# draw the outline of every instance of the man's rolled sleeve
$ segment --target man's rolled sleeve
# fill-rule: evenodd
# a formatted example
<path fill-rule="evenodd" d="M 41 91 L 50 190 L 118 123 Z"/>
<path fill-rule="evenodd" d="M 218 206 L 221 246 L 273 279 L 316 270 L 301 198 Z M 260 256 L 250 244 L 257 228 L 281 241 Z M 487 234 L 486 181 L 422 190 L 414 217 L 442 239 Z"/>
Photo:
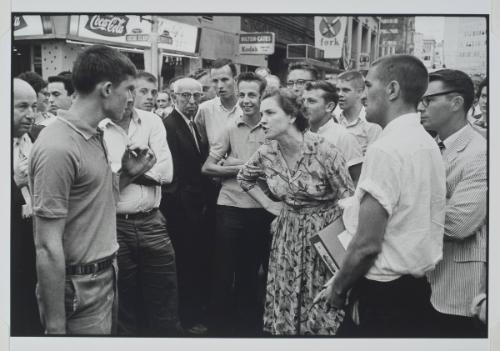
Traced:
<path fill-rule="evenodd" d="M 153 179 L 161 184 L 170 183 L 173 178 L 173 165 L 171 153 L 167 141 L 166 131 L 161 119 L 154 115 L 149 140 L 149 146 L 155 155 L 156 157 L 156 163 L 145 175 Z"/>
<path fill-rule="evenodd" d="M 67 216 L 68 210 L 68 204 L 71 188 L 78 171 L 78 158 L 69 150 L 53 144 L 48 146 L 42 146 L 34 149 L 30 161 L 30 180 L 32 197 L 33 213 L 34 215 L 45 218 L 63 218 Z"/>
<path fill-rule="evenodd" d="M 397 203 L 400 192 L 400 181 L 399 176 L 401 168 L 398 161 L 382 150 L 372 148 L 368 152 L 367 156 L 363 165 L 362 175 L 358 184 L 358 189 L 362 192 L 360 198 L 361 199 L 364 191 L 368 193 L 377 200 L 380 204 L 387 212 L 389 216 L 391 216 Z"/>

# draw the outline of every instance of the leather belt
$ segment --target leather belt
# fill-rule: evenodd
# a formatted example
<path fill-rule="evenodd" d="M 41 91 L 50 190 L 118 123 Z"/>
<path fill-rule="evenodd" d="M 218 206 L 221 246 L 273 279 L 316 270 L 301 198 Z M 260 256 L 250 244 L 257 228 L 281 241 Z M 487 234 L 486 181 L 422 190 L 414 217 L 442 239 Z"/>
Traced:
<path fill-rule="evenodd" d="M 117 217 L 121 219 L 131 220 L 135 220 L 145 218 L 149 216 L 150 216 L 158 211 L 158 208 L 155 208 L 149 211 L 133 213 L 131 214 L 117 214 Z"/>
<path fill-rule="evenodd" d="M 115 253 L 113 255 L 96 261 L 80 265 L 76 265 L 66 266 L 66 275 L 82 275 L 95 274 L 112 266 L 115 257 Z"/>

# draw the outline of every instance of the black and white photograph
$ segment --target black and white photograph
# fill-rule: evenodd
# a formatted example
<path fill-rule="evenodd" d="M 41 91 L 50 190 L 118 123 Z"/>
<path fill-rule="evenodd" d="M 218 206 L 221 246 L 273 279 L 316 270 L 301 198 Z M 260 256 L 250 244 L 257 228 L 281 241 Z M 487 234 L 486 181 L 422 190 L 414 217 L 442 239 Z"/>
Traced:
<path fill-rule="evenodd" d="M 488 349 L 499 323 L 492 320 L 490 258 L 496 252 L 489 239 L 491 206 L 490 169 L 489 78 L 496 62 L 490 59 L 492 19 L 489 11 L 430 12 L 359 9 L 344 12 L 324 5 L 305 11 L 216 11 L 183 12 L 145 6 L 139 11 L 117 9 L 60 11 L 12 9 L 7 63 L 10 67 L 10 125 L 10 202 L 6 206 L 10 227 L 3 281 L 8 291 L 5 321 L 12 350 L 29 350 L 65 342 L 76 350 L 140 347 L 182 349 L 303 349 L 314 347 L 390 349 L 384 343 L 400 342 L 398 349 Z"/>

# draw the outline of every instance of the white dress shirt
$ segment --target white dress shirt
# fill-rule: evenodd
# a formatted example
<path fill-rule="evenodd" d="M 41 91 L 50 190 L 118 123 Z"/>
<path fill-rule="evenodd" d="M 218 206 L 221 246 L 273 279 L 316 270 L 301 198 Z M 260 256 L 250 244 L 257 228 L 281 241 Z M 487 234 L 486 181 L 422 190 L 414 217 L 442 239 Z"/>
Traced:
<path fill-rule="evenodd" d="M 160 117 L 151 112 L 135 109 L 134 108 L 127 135 L 124 129 L 114 123 L 109 119 L 105 119 L 98 125 L 104 132 L 104 138 L 110 159 L 112 171 L 117 172 L 121 167 L 121 160 L 128 144 L 133 143 L 141 145 L 147 145 L 155 155 L 157 160 L 156 163 L 145 175 L 150 178 L 161 184 L 172 182 L 173 172 L 173 167 L 172 158 L 167 141 L 165 128 Z M 132 183 L 121 190 L 117 204 L 117 214 L 131 214 L 141 212 L 147 212 L 159 206 L 161 199 L 161 185 L 143 185 Z"/>
<path fill-rule="evenodd" d="M 366 275 L 366 278 L 378 281 L 391 281 L 403 275 L 423 276 L 427 271 L 432 270 L 442 257 L 445 214 L 446 186 L 445 169 L 438 146 L 429 134 L 422 128 L 417 112 L 400 116 L 389 123 L 383 130 L 379 137 L 368 149 L 355 195 L 360 201 L 366 192 L 374 197 L 388 213 L 388 218 L 381 251 L 374 263 Z"/>

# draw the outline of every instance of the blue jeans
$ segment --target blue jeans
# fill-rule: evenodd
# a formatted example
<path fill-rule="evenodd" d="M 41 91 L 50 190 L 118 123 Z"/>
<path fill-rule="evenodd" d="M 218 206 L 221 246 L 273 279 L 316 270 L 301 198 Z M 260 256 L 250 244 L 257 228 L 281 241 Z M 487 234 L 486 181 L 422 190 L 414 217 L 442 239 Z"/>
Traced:
<path fill-rule="evenodd" d="M 115 261 L 114 265 L 95 274 L 81 275 L 67 275 L 65 282 L 65 292 L 66 332 L 69 335 L 107 335 L 112 334 L 116 319 L 117 305 L 116 286 L 117 270 Z M 42 322 L 44 321 L 44 312 L 41 304 L 39 303 L 40 314 Z M 37 285 L 37 298 L 40 298 Z"/>
<path fill-rule="evenodd" d="M 125 335 L 169 336 L 176 335 L 180 330 L 180 325 L 178 317 L 178 299 L 177 278 L 174 249 L 166 229 L 166 222 L 161 212 L 157 211 L 146 217 L 139 219 L 129 219 L 117 218 L 117 230 L 119 247 L 118 256 L 119 273 L 118 278 L 119 303 L 118 326 L 118 334 Z"/>

